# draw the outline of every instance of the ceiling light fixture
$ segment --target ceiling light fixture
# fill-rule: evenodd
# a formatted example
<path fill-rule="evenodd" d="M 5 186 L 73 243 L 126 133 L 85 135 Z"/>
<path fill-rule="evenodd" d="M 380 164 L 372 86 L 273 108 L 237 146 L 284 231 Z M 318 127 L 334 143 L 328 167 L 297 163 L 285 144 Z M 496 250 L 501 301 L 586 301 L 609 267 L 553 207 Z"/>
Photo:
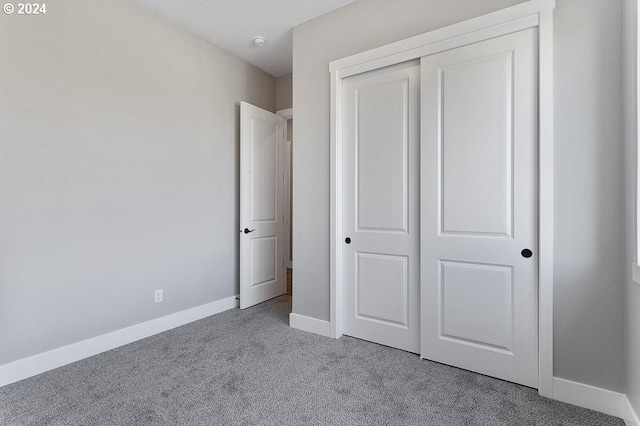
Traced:
<path fill-rule="evenodd" d="M 253 42 L 254 46 L 259 47 L 263 47 L 266 43 L 267 41 L 265 37 L 260 36 L 256 36 L 255 38 L 254 36 Z"/>

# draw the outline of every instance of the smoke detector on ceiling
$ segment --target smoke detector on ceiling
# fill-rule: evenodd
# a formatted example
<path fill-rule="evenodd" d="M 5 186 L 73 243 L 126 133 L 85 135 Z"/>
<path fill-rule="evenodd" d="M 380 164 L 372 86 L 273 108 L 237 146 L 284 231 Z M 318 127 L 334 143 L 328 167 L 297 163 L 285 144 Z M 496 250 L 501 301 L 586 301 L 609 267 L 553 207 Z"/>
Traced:
<path fill-rule="evenodd" d="M 263 47 L 266 43 L 267 41 L 265 37 L 260 36 L 256 36 L 255 38 L 254 36 L 253 42 L 254 46 L 259 47 Z"/>

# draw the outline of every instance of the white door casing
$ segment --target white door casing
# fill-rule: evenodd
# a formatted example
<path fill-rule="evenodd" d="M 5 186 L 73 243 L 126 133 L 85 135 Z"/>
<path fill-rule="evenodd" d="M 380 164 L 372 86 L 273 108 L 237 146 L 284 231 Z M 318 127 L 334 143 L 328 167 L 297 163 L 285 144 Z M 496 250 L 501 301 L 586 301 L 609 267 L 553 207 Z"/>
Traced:
<path fill-rule="evenodd" d="M 421 61 L 422 88 L 421 157 L 421 357 L 533 387 L 538 387 L 537 188 L 537 28 L 523 31 L 424 57 Z"/>
<path fill-rule="evenodd" d="M 413 61 L 351 77 L 345 81 L 344 102 L 344 217 L 343 221 L 344 309 L 344 333 L 356 337 L 417 353 L 419 349 L 419 173 L 419 62 Z"/>
<path fill-rule="evenodd" d="M 282 117 L 254 106 L 245 102 L 241 102 L 240 171 L 240 308 L 243 309 L 285 293 L 286 289 L 286 245 L 284 239 L 284 166 L 285 144 L 284 135 L 285 121 Z"/>

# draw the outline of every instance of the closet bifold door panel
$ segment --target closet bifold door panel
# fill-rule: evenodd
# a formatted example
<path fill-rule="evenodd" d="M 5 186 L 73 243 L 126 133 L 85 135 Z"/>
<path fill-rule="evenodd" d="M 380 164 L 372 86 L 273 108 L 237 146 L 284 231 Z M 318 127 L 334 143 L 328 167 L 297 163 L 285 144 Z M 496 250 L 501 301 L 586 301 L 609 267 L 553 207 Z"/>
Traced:
<path fill-rule="evenodd" d="M 421 341 L 421 357 L 537 388 L 538 384 L 538 241 L 537 218 L 538 40 L 537 27 L 435 54 L 421 58 L 421 240 L 420 245 Z"/>
<path fill-rule="evenodd" d="M 344 80 L 343 103 L 343 232 L 342 243 L 343 281 L 343 328 L 344 334 L 416 353 L 420 351 L 419 316 L 419 116 L 420 76 L 419 61 L 416 60 L 352 76 Z"/>

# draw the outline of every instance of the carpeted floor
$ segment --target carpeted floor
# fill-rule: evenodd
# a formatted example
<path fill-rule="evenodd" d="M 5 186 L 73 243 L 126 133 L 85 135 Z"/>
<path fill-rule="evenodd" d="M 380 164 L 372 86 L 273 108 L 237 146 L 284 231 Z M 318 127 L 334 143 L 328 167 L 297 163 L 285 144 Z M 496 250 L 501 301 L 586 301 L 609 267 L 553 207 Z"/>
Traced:
<path fill-rule="evenodd" d="M 606 415 L 539 397 L 535 390 L 420 359 L 416 355 L 348 337 L 334 340 L 288 328 L 291 297 L 282 296 L 244 311 L 234 309 L 84 360 L 0 389 L 0 425 L 7 425 L 298 425 L 302 424 L 385 425 L 624 425 L 623 421 Z"/>

